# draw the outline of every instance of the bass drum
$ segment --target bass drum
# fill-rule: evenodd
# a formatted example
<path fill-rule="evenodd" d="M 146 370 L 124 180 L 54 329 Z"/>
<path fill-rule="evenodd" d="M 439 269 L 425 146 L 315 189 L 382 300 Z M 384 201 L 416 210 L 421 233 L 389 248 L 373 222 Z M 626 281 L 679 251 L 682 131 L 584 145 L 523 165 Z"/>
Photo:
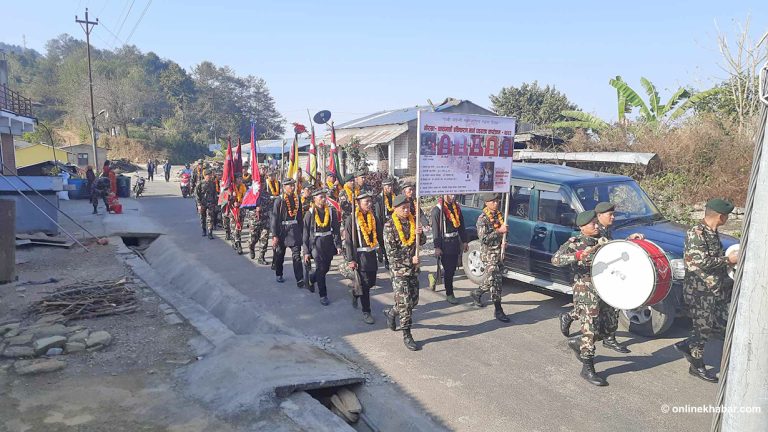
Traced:
<path fill-rule="evenodd" d="M 671 290 L 672 276 L 669 261 L 661 248 L 647 240 L 618 240 L 610 242 L 599 248 L 594 257 L 591 270 L 592 279 L 595 289 L 603 301 L 618 309 L 635 309 L 654 305 L 665 299 Z"/>

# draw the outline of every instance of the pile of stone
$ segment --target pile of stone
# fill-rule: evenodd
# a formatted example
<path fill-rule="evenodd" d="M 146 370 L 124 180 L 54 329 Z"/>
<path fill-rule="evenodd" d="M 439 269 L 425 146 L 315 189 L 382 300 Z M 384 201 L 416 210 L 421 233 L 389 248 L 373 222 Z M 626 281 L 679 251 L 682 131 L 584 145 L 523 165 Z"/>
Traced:
<path fill-rule="evenodd" d="M 20 322 L 11 322 L 0 325 L 0 357 L 15 359 L 14 368 L 18 374 L 28 374 L 55 371 L 61 369 L 66 366 L 66 362 L 56 357 L 83 351 L 96 351 L 104 348 L 112 342 L 112 337 L 107 331 L 98 331 L 92 332 L 82 325 L 66 326 L 67 317 L 56 314 L 43 316 L 32 324 L 27 326 L 22 326 Z"/>
<path fill-rule="evenodd" d="M 320 401 L 335 414 L 350 424 L 355 423 L 358 421 L 363 410 L 361 403 L 354 392 L 347 388 L 341 388 L 329 398 Z"/>

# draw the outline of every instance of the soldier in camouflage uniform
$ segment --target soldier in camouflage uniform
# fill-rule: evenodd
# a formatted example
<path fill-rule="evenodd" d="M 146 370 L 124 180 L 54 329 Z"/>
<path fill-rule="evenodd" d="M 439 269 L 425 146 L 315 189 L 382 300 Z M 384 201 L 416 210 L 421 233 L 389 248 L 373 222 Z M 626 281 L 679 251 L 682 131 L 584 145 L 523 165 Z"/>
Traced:
<path fill-rule="evenodd" d="M 594 365 L 595 342 L 605 338 L 615 310 L 605 303 L 599 296 L 592 283 L 591 272 L 592 261 L 600 243 L 600 233 L 595 210 L 581 212 L 576 219 L 576 223 L 581 232 L 578 236 L 569 238 L 552 257 L 552 264 L 559 267 L 572 266 L 574 277 L 573 293 L 575 306 L 581 325 L 581 334 L 568 339 L 567 344 L 574 352 L 583 365 L 581 376 L 593 385 L 602 386 L 609 384 L 595 372 Z"/>
<path fill-rule="evenodd" d="M 395 194 L 393 189 L 394 187 L 394 179 L 387 178 L 382 181 L 382 193 L 378 195 L 374 205 L 376 218 L 380 221 L 380 225 L 383 229 L 384 224 L 389 220 L 394 209 L 392 205 Z M 381 264 L 382 260 L 386 269 L 389 270 L 389 261 L 386 255 L 386 250 L 384 247 L 380 247 L 378 253 L 378 260 Z M 383 231 L 379 233 L 379 238 L 383 238 Z"/>
<path fill-rule="evenodd" d="M 218 195 L 216 191 L 216 186 L 212 177 L 210 170 L 206 169 L 204 177 L 202 181 L 198 182 L 195 190 L 195 194 L 198 204 L 198 210 L 200 217 L 203 236 L 208 235 L 209 239 L 213 239 L 214 221 L 213 223 L 214 210 L 217 206 L 217 201 Z"/>
<path fill-rule="evenodd" d="M 396 319 L 399 315 L 400 326 L 403 332 L 404 345 L 410 350 L 415 351 L 421 349 L 414 340 L 411 333 L 412 315 L 413 308 L 418 304 L 419 295 L 418 274 L 419 257 L 415 254 L 416 240 L 422 245 L 426 243 L 426 237 L 422 232 L 421 227 L 414 227 L 415 221 L 410 212 L 409 203 L 404 195 L 398 195 L 394 200 L 393 205 L 395 209 L 391 220 L 386 223 L 383 230 L 384 238 L 390 263 L 390 267 L 395 305 L 390 309 L 384 310 L 389 328 L 394 331 L 396 330 Z"/>
<path fill-rule="evenodd" d="M 615 209 L 615 204 L 608 202 L 600 202 L 595 207 L 595 211 L 597 215 L 598 229 L 598 236 L 607 240 L 613 240 L 611 228 L 615 219 L 614 213 Z M 613 312 L 609 314 L 606 310 L 605 331 L 606 335 L 602 342 L 604 347 L 611 349 L 620 353 L 629 353 L 630 350 L 618 342 L 615 337 L 618 326 L 619 309 L 612 308 Z M 570 326 L 573 320 L 578 320 L 578 315 L 574 302 L 574 306 L 571 311 L 565 313 L 561 313 L 559 318 L 561 333 L 566 337 L 570 336 Z M 638 239 L 644 239 L 643 235 L 639 233 L 632 233 L 627 240 Z"/>
<path fill-rule="evenodd" d="M 261 243 L 259 258 L 255 261 L 259 264 L 266 265 L 265 255 L 267 250 L 270 233 L 269 217 L 272 209 L 273 200 L 266 187 L 266 183 L 263 181 L 260 187 L 259 199 L 255 206 L 249 210 L 248 217 L 250 231 L 249 234 L 249 252 L 251 260 L 256 258 L 256 248 L 257 244 Z"/>
<path fill-rule="evenodd" d="M 502 281 L 502 272 L 501 253 L 503 249 L 502 239 L 508 228 L 506 223 L 503 219 L 503 215 L 499 210 L 501 195 L 496 193 L 487 193 L 480 196 L 486 205 L 477 220 L 477 231 L 481 246 L 480 257 L 486 270 L 483 281 L 478 288 L 470 293 L 474 305 L 483 308 L 482 295 L 490 291 L 495 310 L 494 315 L 496 319 L 505 323 L 511 321 L 504 312 L 501 303 Z"/>
<path fill-rule="evenodd" d="M 704 219 L 687 231 L 684 249 L 684 260 L 686 271 L 683 287 L 683 300 L 689 315 L 692 319 L 692 329 L 690 338 L 675 344 L 675 348 L 683 354 L 690 364 L 689 370 L 690 374 L 708 382 L 718 382 L 718 378 L 714 376 L 706 369 L 703 359 L 705 345 L 710 336 L 726 322 L 728 317 L 727 305 L 730 301 L 732 281 L 727 274 L 728 266 L 737 264 L 738 258 L 736 253 L 725 256 L 718 232 L 718 227 L 726 223 L 734 207 L 730 202 L 720 199 L 712 199 L 706 205 Z"/>

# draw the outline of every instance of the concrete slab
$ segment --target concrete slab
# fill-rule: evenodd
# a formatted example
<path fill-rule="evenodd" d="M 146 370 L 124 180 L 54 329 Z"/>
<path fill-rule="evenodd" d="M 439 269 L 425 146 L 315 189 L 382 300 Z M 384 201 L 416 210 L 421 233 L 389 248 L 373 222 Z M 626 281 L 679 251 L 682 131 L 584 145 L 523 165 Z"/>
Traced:
<path fill-rule="evenodd" d="M 310 344 L 305 339 L 282 335 L 249 335 L 232 337 L 203 360 L 181 370 L 178 375 L 186 385 L 191 396 L 202 401 L 217 410 L 232 415 L 247 411 L 252 413 L 275 407 L 277 397 L 285 397 L 296 391 L 346 385 L 363 382 L 364 378 L 355 370 L 353 365 Z"/>

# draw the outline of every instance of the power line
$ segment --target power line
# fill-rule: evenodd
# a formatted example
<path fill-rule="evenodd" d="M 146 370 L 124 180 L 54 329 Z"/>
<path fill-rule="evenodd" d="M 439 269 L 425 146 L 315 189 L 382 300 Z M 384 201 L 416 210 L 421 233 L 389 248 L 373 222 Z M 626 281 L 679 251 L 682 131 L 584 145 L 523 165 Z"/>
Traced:
<path fill-rule="evenodd" d="M 135 24 L 126 40 L 126 44 L 129 42 L 132 36 L 145 15 L 153 0 L 149 0 L 146 5 L 139 18 Z"/>
<path fill-rule="evenodd" d="M 106 0 L 99 11 L 99 13 L 97 14 L 101 15 L 101 14 L 109 3 L 109 0 Z"/>
<path fill-rule="evenodd" d="M 118 41 L 122 44 L 124 45 L 125 43 L 113 32 L 105 25 L 103 21 L 100 21 L 100 23 L 103 27 L 109 34 L 113 36 L 114 39 Z"/>
<path fill-rule="evenodd" d="M 123 18 L 123 19 L 118 29 L 117 34 L 118 35 L 120 34 L 123 27 L 130 13 L 135 2 L 135 0 L 132 0 L 129 7 L 127 12 Z"/>

